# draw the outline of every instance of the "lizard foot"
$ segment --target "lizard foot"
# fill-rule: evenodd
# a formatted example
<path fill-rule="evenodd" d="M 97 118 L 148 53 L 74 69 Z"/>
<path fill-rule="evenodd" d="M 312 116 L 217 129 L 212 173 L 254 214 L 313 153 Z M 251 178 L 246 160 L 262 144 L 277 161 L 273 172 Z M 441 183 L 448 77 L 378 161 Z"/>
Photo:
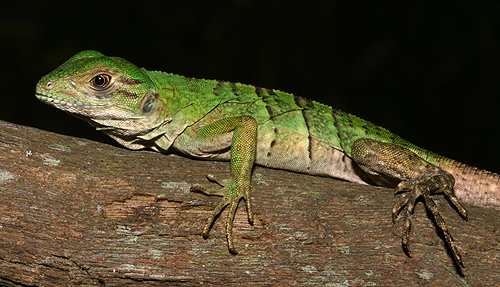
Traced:
<path fill-rule="evenodd" d="M 226 220 L 226 237 L 229 251 L 233 254 L 237 254 L 238 252 L 234 246 L 233 235 L 232 228 L 233 230 L 233 223 L 236 211 L 239 203 L 242 198 L 245 199 L 249 223 L 253 226 L 253 215 L 250 198 L 250 184 L 240 183 L 230 179 L 225 183 L 217 179 L 212 174 L 208 174 L 207 178 L 211 181 L 215 182 L 222 186 L 222 189 L 215 190 L 207 188 L 200 184 L 196 184 L 191 187 L 191 191 L 200 191 L 208 195 L 213 195 L 222 196 L 222 198 L 212 212 L 207 221 L 202 232 L 203 237 L 207 238 L 212 225 L 216 218 L 228 204 L 229 205 L 228 216 Z"/>
<path fill-rule="evenodd" d="M 432 199 L 431 194 L 444 193 L 456 209 L 460 212 L 463 217 L 467 220 L 467 213 L 465 209 L 459 202 L 453 192 L 454 180 L 453 176 L 442 170 L 431 175 L 424 173 L 418 178 L 414 180 L 405 180 L 400 182 L 395 189 L 395 194 L 405 190 L 411 193 L 403 200 L 396 202 L 392 210 L 392 220 L 395 222 L 396 217 L 406 205 L 406 210 L 405 221 L 402 234 L 402 246 L 407 253 L 411 258 L 411 251 L 409 245 L 409 237 L 411 226 L 411 221 L 410 219 L 414 212 L 415 204 L 418 199 L 422 197 L 426 207 L 432 214 L 438 226 L 443 233 L 445 240 L 451 251 L 457 263 L 464 267 L 460 254 L 443 218 L 441 216 L 435 201 Z"/>
<path fill-rule="evenodd" d="M 447 245 L 450 249 L 456 262 L 463 267 L 463 262 L 453 239 L 431 195 L 443 193 L 463 217 L 467 220 L 467 212 L 455 196 L 453 189 L 456 180 L 452 175 L 439 167 L 427 161 L 409 149 L 405 147 L 372 139 L 363 138 L 355 141 L 352 147 L 352 157 L 361 169 L 377 184 L 384 186 L 396 186 L 395 192 L 408 191 L 410 192 L 406 199 L 396 203 L 392 211 L 393 222 L 402 209 L 406 207 L 405 221 L 403 229 L 402 240 L 403 247 L 407 254 L 411 256 L 409 245 L 409 235 L 411 227 L 411 217 L 414 212 L 416 201 L 422 197 L 426 207 L 432 214 L 438 227 L 443 233 Z"/>

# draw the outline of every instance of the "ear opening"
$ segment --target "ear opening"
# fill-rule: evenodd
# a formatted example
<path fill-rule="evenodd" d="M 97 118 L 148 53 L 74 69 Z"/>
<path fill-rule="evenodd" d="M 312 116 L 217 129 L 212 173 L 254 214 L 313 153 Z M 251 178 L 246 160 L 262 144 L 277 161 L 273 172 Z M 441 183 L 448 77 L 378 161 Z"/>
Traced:
<path fill-rule="evenodd" d="M 152 112 L 154 109 L 157 103 L 158 95 L 159 94 L 151 91 L 150 91 L 146 93 L 146 94 L 143 98 L 140 104 L 140 108 L 141 110 L 144 114 L 148 114 Z"/>

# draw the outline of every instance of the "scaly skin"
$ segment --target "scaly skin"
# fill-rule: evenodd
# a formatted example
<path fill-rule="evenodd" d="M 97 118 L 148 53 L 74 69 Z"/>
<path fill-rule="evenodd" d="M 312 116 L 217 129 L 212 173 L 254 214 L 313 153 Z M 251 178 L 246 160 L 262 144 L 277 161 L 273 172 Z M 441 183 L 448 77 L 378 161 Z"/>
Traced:
<path fill-rule="evenodd" d="M 231 176 L 221 190 L 212 191 L 198 184 L 191 188 L 205 193 L 223 196 L 206 223 L 202 234 L 206 237 L 216 216 L 229 204 L 226 231 L 229 250 L 236 253 L 232 237 L 232 224 L 239 201 L 244 197 L 250 224 L 253 220 L 250 192 L 251 171 L 254 164 L 309 174 L 334 177 L 358 183 L 394 187 L 396 192 L 407 191 L 411 193 L 405 201 L 395 203 L 392 219 L 406 206 L 403 244 L 409 255 L 410 217 L 413 213 L 416 200 L 421 197 L 441 229 L 457 263 L 462 264 L 462 259 L 431 195 L 437 193 L 444 193 L 465 219 L 468 214 L 458 201 L 500 210 L 500 191 L 498 175 L 453 161 L 417 147 L 384 129 L 357 117 L 313 101 L 284 92 L 224 81 L 194 79 L 172 74 L 141 69 L 124 59 L 106 56 L 96 51 L 83 51 L 74 56 L 39 81 L 36 88 L 36 96 L 48 104 L 84 119 L 130 149 L 150 148 L 161 152 L 174 151 L 198 158 L 231 161 Z"/>

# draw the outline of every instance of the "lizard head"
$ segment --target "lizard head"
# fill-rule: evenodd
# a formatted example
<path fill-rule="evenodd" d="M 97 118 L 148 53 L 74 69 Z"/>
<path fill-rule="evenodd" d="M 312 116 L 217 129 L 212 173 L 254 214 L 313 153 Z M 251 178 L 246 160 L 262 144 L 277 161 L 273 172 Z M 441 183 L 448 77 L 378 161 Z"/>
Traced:
<path fill-rule="evenodd" d="M 115 57 L 108 57 L 99 52 L 88 50 L 79 53 L 69 59 L 56 69 L 42 78 L 36 86 L 36 94 L 37 98 L 48 104 L 85 120 L 107 133 L 118 137 L 135 136 L 147 133 L 159 126 L 169 117 L 165 115 L 164 106 L 159 98 L 155 82 L 150 79 L 145 70 L 139 68 L 133 64 L 121 58 Z"/>

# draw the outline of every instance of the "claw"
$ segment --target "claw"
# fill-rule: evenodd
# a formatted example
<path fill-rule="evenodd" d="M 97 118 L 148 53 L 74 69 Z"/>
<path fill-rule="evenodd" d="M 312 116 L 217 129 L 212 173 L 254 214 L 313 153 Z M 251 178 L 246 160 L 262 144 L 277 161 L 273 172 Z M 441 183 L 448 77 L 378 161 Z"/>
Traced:
<path fill-rule="evenodd" d="M 402 234 L 402 245 L 404 250 L 410 258 L 411 256 L 412 258 L 412 253 L 410 247 L 410 240 L 411 222 L 411 218 L 413 214 L 413 210 L 411 212 L 407 209 L 406 220 L 403 227 Z"/>
<path fill-rule="evenodd" d="M 404 198 L 404 199 L 396 201 L 395 205 L 393 206 L 392 213 L 392 220 L 394 224 L 396 222 L 396 218 L 399 214 L 403 207 L 405 207 L 410 199 L 410 197 L 409 197 Z"/>
<path fill-rule="evenodd" d="M 223 187 L 227 184 L 225 182 L 220 180 L 214 175 L 210 173 L 206 175 L 206 176 L 209 181 L 212 181 L 218 184 Z"/>
<path fill-rule="evenodd" d="M 202 237 L 207 238 L 214 221 L 224 208 L 229 205 L 228 214 L 226 221 L 226 237 L 229 250 L 231 254 L 237 254 L 238 252 L 234 246 L 233 233 L 233 224 L 237 208 L 240 201 L 243 197 L 245 199 L 249 223 L 253 226 L 253 213 L 251 207 L 249 184 L 247 188 L 237 188 L 245 185 L 231 184 L 231 181 L 226 185 L 223 181 L 219 181 L 214 175 L 211 174 L 207 175 L 208 179 L 217 183 L 223 187 L 222 189 L 214 190 L 207 188 L 200 184 L 193 184 L 190 191 L 200 191 L 208 195 L 214 195 L 223 196 L 216 206 L 207 220 L 202 232 Z"/>
<path fill-rule="evenodd" d="M 448 174 L 439 174 L 414 183 L 406 182 L 401 182 L 396 189 L 396 193 L 402 190 L 408 190 L 411 192 L 409 197 L 402 201 L 396 203 L 393 208 L 393 221 L 402 208 L 406 206 L 407 210 L 405 216 L 406 220 L 402 232 L 402 244 L 406 253 L 411 257 L 411 253 L 409 241 L 409 236 L 411 228 L 411 218 L 414 212 L 415 204 L 419 197 L 422 196 L 427 210 L 431 212 L 438 226 L 443 233 L 446 242 L 451 251 L 455 260 L 460 266 L 464 267 L 460 254 L 451 234 L 450 233 L 444 220 L 441 216 L 435 201 L 431 198 L 431 193 L 437 193 L 442 192 L 449 198 L 452 203 L 465 218 L 467 215 L 466 210 L 460 205 L 453 192 L 454 179 Z"/>
<path fill-rule="evenodd" d="M 228 246 L 229 251 L 233 254 L 237 254 L 238 252 L 234 246 L 233 235 L 233 231 L 232 233 L 233 228 L 233 224 L 234 218 L 238 204 L 239 200 L 236 202 L 232 201 L 229 207 L 228 216 L 226 220 L 226 234 Z"/>
<path fill-rule="evenodd" d="M 193 184 L 190 189 L 191 192 L 195 191 L 199 191 L 207 195 L 211 195 L 222 196 L 224 195 L 224 190 L 213 190 L 204 186 L 205 185 L 197 184 Z"/>

